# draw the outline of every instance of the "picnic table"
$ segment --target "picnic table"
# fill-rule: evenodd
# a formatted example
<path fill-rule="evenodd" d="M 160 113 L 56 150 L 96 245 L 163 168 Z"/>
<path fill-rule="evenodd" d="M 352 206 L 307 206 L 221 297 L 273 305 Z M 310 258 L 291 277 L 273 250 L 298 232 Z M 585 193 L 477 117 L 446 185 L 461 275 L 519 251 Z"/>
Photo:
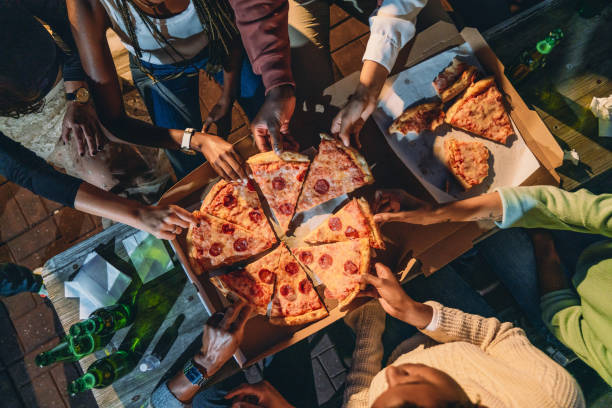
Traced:
<path fill-rule="evenodd" d="M 585 19 L 577 14 L 574 1 L 560 0 L 546 0 L 532 8 L 486 31 L 483 35 L 502 62 L 508 67 L 524 49 L 533 46 L 554 28 L 562 28 L 566 36 L 549 57 L 547 66 L 516 87 L 526 103 L 534 107 L 564 150 L 576 149 L 582 162 L 577 166 L 567 163 L 557 169 L 561 177 L 561 187 L 574 191 L 589 180 L 606 178 L 612 166 L 612 138 L 597 137 L 597 119 L 587 110 L 593 96 L 602 97 L 612 93 L 612 23 L 612 4 L 608 4 L 599 15 Z M 143 374 L 136 370 L 110 387 L 93 391 L 96 400 L 101 407 L 139 407 L 146 398 L 163 378 L 177 371 L 185 360 L 192 355 L 207 315 L 192 284 L 187 279 L 179 266 L 154 282 L 147 290 L 160 297 L 157 301 L 162 311 L 157 314 L 158 318 L 145 329 L 132 326 L 121 330 L 113 340 L 117 344 L 126 345 L 135 331 L 144 330 L 148 341 L 146 349 L 150 351 L 165 328 L 172 324 L 179 314 L 184 313 L 186 318 L 180 329 L 180 335 L 159 369 Z M 121 240 L 135 233 L 133 228 L 123 225 L 115 225 L 49 260 L 45 265 L 43 275 L 52 301 L 65 331 L 78 320 L 78 300 L 64 298 L 63 282 L 69 279 L 78 269 L 87 255 L 98 248 L 99 253 L 104 253 L 123 266 L 127 263 L 126 255 L 120 244 Z M 83 371 L 96 359 L 105 355 L 99 352 L 80 360 Z M 235 371 L 238 367 L 232 362 L 226 368 L 226 374 Z M 370 120 L 363 129 L 365 133 L 373 125 Z M 389 148 L 380 144 L 372 149 Z"/>

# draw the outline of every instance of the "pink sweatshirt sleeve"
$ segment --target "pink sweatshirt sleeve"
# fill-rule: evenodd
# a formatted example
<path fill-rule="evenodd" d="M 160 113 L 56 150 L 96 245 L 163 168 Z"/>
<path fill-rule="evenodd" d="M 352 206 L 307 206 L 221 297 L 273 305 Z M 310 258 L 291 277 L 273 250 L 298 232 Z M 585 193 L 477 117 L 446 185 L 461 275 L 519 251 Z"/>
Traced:
<path fill-rule="evenodd" d="M 288 34 L 288 0 L 229 0 L 235 12 L 237 26 L 241 34 L 242 40 L 255 73 L 262 76 L 264 85 L 267 93 L 273 88 L 287 84 L 295 86 L 291 70 L 290 49 Z"/>

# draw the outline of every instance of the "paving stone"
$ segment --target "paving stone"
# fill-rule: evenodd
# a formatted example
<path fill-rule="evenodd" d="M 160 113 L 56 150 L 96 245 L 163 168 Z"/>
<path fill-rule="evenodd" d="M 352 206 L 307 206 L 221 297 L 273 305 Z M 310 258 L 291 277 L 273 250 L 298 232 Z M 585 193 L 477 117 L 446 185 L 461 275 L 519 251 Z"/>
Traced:
<path fill-rule="evenodd" d="M 332 58 L 343 77 L 361 69 L 362 64 L 361 57 L 355 57 L 358 55 L 363 55 L 365 48 L 360 41 L 354 41 L 332 53 Z"/>
<path fill-rule="evenodd" d="M 75 363 L 65 363 L 67 364 L 54 365 L 51 371 L 51 375 L 63 399 L 67 406 L 76 407 L 87 407 L 92 406 L 91 401 L 92 397 L 91 393 L 83 393 L 73 397 L 70 397 L 67 391 L 68 384 L 80 376 L 81 374 Z"/>
<path fill-rule="evenodd" d="M 12 253 L 18 261 L 23 259 L 32 254 L 38 250 L 47 246 L 54 242 L 59 236 L 59 231 L 52 217 L 51 217 L 7 243 L 10 248 Z"/>
<path fill-rule="evenodd" d="M 329 378 L 317 357 L 316 359 L 312 359 L 313 374 L 318 403 L 320 405 L 326 402 L 332 398 L 335 393 L 335 390 Z"/>
<path fill-rule="evenodd" d="M 25 385 L 20 389 L 26 407 L 31 408 L 66 408 L 67 406 L 62 397 L 49 372 L 32 380 L 32 382 Z"/>
<path fill-rule="evenodd" d="M 331 348 L 318 356 L 318 358 L 325 370 L 329 377 L 334 377 L 347 370 L 346 369 L 343 364 L 338 355 L 338 353 L 335 348 Z"/>
<path fill-rule="evenodd" d="M 318 356 L 324 352 L 334 347 L 334 346 L 328 334 L 324 333 L 322 336 L 318 334 L 313 334 L 315 335 L 310 336 L 309 340 L 311 343 L 311 357 L 314 358 Z M 312 343 L 316 343 L 313 345 Z"/>
<path fill-rule="evenodd" d="M 245 125 L 245 126 L 239 128 L 239 129 L 232 131 L 232 132 L 228 137 L 228 142 L 233 144 L 234 143 L 243 138 L 251 134 L 250 127 L 249 127 Z"/>
<path fill-rule="evenodd" d="M 4 305 L 0 303 L 0 361 L 4 367 L 6 367 L 23 357 L 22 349 L 16 334 L 14 326 L 10 318 L 8 311 Z"/>
<path fill-rule="evenodd" d="M 0 397 L 1 403 L 3 407 L 12 408 L 20 408 L 24 406 L 20 398 L 19 393 L 14 385 L 11 380 L 10 377 L 6 371 L 0 373 Z"/>
<path fill-rule="evenodd" d="M 12 255 L 8 246 L 4 245 L 0 245 L 0 262 L 14 262 L 14 259 Z"/>
<path fill-rule="evenodd" d="M 21 387 L 32 381 L 32 379 L 40 376 L 47 372 L 51 371 L 55 365 L 39 368 L 35 363 L 35 357 L 41 352 L 49 350 L 59 344 L 59 338 L 55 337 L 49 341 L 27 354 L 20 360 L 14 363 L 8 367 L 8 371 L 15 385 L 20 388 Z"/>
<path fill-rule="evenodd" d="M 90 215 L 69 207 L 64 207 L 53 215 L 56 224 L 60 232 L 62 241 L 68 242 L 72 242 L 91 231 L 96 227 Z"/>
<path fill-rule="evenodd" d="M 23 216 L 17 202 L 14 198 L 14 185 L 11 183 L 6 183 L 0 186 L 0 242 L 5 242 L 17 236 L 26 230 L 27 226 L 27 222 Z"/>
<path fill-rule="evenodd" d="M 43 304 L 19 318 L 13 321 L 15 329 L 26 354 L 44 344 L 57 336 L 55 328 L 53 313 L 52 309 L 45 304 Z"/>
<path fill-rule="evenodd" d="M 61 252 L 64 250 L 61 248 L 67 249 L 70 245 L 59 240 L 51 244 L 51 245 L 36 252 L 19 261 L 18 263 L 23 266 L 27 267 L 32 270 L 37 268 L 43 266 L 46 261 L 56 254 Z"/>
<path fill-rule="evenodd" d="M 369 28 L 368 26 L 353 18 L 352 18 L 339 24 L 330 30 L 330 49 L 332 52 L 344 46 L 352 41 L 369 32 Z M 363 53 L 359 54 L 353 54 L 353 58 L 360 60 Z"/>
<path fill-rule="evenodd" d="M 23 292 L 13 296 L 5 297 L 0 297 L 0 301 L 5 305 L 9 312 L 11 319 L 15 319 L 36 308 L 36 304 L 32 298 L 30 292 Z"/>
<path fill-rule="evenodd" d="M 49 212 L 45 207 L 39 197 L 27 189 L 16 185 L 16 189 L 14 197 L 18 203 L 29 225 L 34 225 L 40 222 L 49 216 Z"/>
<path fill-rule="evenodd" d="M 343 9 L 338 6 L 334 4 L 332 4 L 329 11 L 330 13 L 330 27 L 333 27 L 343 21 L 349 18 L 351 16 L 343 10 Z"/>
<path fill-rule="evenodd" d="M 57 202 L 47 199 L 43 197 L 40 197 L 41 200 L 46 209 L 47 209 L 48 213 L 52 214 L 55 211 L 60 209 L 64 206 L 63 205 Z"/>

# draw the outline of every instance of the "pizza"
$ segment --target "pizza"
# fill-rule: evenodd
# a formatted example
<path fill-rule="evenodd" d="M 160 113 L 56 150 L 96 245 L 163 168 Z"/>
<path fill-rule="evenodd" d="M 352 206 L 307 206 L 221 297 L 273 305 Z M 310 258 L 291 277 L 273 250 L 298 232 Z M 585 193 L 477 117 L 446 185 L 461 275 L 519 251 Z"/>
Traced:
<path fill-rule="evenodd" d="M 324 292 L 325 297 L 338 300 L 341 308 L 353 300 L 362 287 L 360 280 L 362 275 L 368 273 L 370 266 L 370 247 L 368 238 L 362 238 L 358 240 L 352 240 L 293 249 L 296 257 L 316 275 L 326 287 Z"/>
<path fill-rule="evenodd" d="M 213 283 L 225 296 L 229 292 L 233 292 L 246 301 L 254 306 L 257 313 L 263 315 L 267 314 L 268 306 L 272 298 L 281 251 L 281 246 L 266 255 L 242 268 L 237 269 L 231 272 L 211 279 Z"/>
<path fill-rule="evenodd" d="M 310 166 L 297 206 L 296 212 L 306 211 L 329 200 L 350 192 L 365 185 L 373 183 L 374 179 L 364 158 L 353 148 L 344 146 L 341 142 L 326 135 L 322 135 L 318 152 Z"/>
<path fill-rule="evenodd" d="M 257 193 L 254 185 L 250 182 L 234 181 L 230 182 L 222 180 L 217 183 L 205 197 L 201 206 L 200 211 L 205 212 L 216 217 L 238 225 L 248 230 L 262 235 L 268 239 L 274 239 L 275 235 L 264 213 Z"/>
<path fill-rule="evenodd" d="M 299 325 L 320 319 L 329 315 L 317 293 L 310 279 L 303 268 L 290 252 L 283 242 L 279 247 L 280 254 L 279 258 L 278 271 L 276 278 L 276 285 L 270 313 L 270 323 L 277 325 Z"/>
<path fill-rule="evenodd" d="M 329 243 L 343 241 L 351 239 L 368 238 L 370 247 L 384 250 L 385 246 L 377 225 L 374 221 L 368 202 L 362 198 L 354 198 L 335 214 L 330 216 L 304 238 L 304 241 L 310 244 Z"/>
<path fill-rule="evenodd" d="M 201 211 L 193 211 L 198 223 L 191 224 L 187 236 L 187 240 L 189 251 L 188 255 L 192 267 L 197 274 L 222 266 L 229 265 L 239 261 L 247 259 L 272 247 L 277 240 L 246 229 L 241 226 L 222 219 Z"/>
<path fill-rule="evenodd" d="M 443 102 L 446 102 L 452 99 L 461 93 L 473 83 L 477 74 L 477 68 L 459 60 L 455 57 L 449 66 L 444 69 L 434 80 L 432 84 L 438 94 Z"/>
<path fill-rule="evenodd" d="M 445 121 L 451 125 L 499 143 L 505 144 L 507 140 L 514 132 L 507 113 L 506 112 L 502 100 L 502 96 L 495 84 L 493 77 L 489 77 L 472 84 L 466 91 L 462 97 L 455 102 L 447 112 Z"/>
<path fill-rule="evenodd" d="M 295 209 L 310 162 L 307 156 L 291 152 L 284 152 L 279 156 L 271 151 L 254 155 L 247 160 L 252 172 L 253 177 L 259 186 L 283 232 L 286 232 L 294 214 Z"/>
<path fill-rule="evenodd" d="M 407 108 L 402 114 L 393 121 L 388 130 L 390 134 L 397 133 L 405 137 L 409 132 L 421 133 L 427 130 L 433 131 L 439 126 L 444 123 L 444 117 L 443 104 L 440 102 L 430 102 Z"/>
<path fill-rule="evenodd" d="M 444 149 L 445 163 L 450 171 L 465 189 L 467 190 L 481 183 L 488 176 L 489 168 L 488 161 L 489 155 L 489 151 L 481 142 L 475 141 L 460 141 L 453 138 L 449 138 L 444 141 Z"/>

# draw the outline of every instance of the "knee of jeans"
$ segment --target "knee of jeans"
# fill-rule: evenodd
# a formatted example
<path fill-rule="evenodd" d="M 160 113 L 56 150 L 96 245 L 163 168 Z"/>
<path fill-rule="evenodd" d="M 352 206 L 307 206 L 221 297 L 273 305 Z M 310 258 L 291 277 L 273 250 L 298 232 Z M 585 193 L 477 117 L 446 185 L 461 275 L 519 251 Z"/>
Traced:
<path fill-rule="evenodd" d="M 292 48 L 298 48 L 306 45 L 311 44 L 318 48 L 329 49 L 329 5 L 326 1 L 320 0 L 314 0 L 298 2 L 294 0 L 289 0 L 289 40 Z"/>

